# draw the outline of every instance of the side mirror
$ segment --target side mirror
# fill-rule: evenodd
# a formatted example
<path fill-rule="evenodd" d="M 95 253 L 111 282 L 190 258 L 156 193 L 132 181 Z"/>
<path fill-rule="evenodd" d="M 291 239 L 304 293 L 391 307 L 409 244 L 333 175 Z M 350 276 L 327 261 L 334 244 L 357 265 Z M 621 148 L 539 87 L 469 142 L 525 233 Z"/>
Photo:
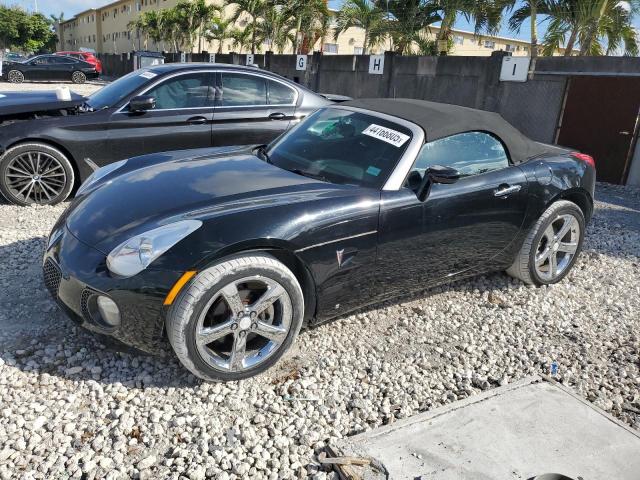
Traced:
<path fill-rule="evenodd" d="M 130 100 L 129 105 L 129 112 L 143 112 L 154 109 L 156 105 L 155 97 L 147 95 L 141 95 L 135 97 Z"/>
<path fill-rule="evenodd" d="M 459 180 L 460 176 L 460 172 L 454 168 L 437 165 L 433 165 L 426 170 L 420 186 L 417 192 L 417 196 L 420 201 L 424 201 L 429 195 L 432 184 L 436 183 L 447 184 L 452 184 Z"/>

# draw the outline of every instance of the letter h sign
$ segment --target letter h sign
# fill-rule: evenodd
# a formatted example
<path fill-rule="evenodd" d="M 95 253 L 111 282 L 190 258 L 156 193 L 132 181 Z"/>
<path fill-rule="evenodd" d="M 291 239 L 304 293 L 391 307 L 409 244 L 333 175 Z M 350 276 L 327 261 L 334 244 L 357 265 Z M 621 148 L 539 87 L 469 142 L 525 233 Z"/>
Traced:
<path fill-rule="evenodd" d="M 370 55 L 369 60 L 369 74 L 383 74 L 384 68 L 384 55 Z"/>

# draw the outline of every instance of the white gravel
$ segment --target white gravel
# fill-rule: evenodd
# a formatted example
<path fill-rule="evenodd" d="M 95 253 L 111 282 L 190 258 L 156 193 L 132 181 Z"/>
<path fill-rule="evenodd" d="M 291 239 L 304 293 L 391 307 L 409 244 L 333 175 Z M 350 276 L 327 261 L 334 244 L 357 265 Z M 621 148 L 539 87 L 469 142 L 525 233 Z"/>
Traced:
<path fill-rule="evenodd" d="M 161 358 L 117 351 L 76 326 L 56 309 L 41 281 L 40 260 L 45 238 L 64 206 L 19 208 L 0 203 L 0 478 L 189 478 L 336 478 L 318 468 L 313 454 L 326 443 L 537 373 L 549 373 L 553 361 L 558 363 L 558 379 L 633 427 L 640 430 L 640 189 L 598 185 L 596 215 L 587 232 L 586 248 L 568 279 L 551 288 L 532 288 L 498 273 L 426 292 L 409 299 L 345 318 L 299 335 L 295 350 L 273 370 L 258 378 L 231 384 L 201 384 L 171 357 Z"/>
<path fill-rule="evenodd" d="M 66 86 L 72 91 L 82 95 L 87 96 L 94 92 L 103 86 L 105 82 L 98 80 L 91 80 L 83 84 L 74 84 L 71 82 L 31 82 L 27 81 L 21 84 L 14 84 L 0 81 L 0 92 L 16 92 L 31 91 L 54 90 L 60 86 Z"/>

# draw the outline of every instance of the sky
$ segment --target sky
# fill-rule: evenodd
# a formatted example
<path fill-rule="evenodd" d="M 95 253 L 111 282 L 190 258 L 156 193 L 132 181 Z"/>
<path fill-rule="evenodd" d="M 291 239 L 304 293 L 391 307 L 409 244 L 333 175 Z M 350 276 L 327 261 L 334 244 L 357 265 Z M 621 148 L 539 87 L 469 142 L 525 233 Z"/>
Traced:
<path fill-rule="evenodd" d="M 104 5 L 112 0 L 0 0 L 0 4 L 9 5 L 19 5 L 28 10 L 33 12 L 36 2 L 40 12 L 46 15 L 53 14 L 57 15 L 63 11 L 65 18 L 70 18 L 74 15 L 82 11 Z M 530 40 L 530 28 L 529 24 L 525 22 L 520 32 L 511 32 L 504 24 L 499 34 L 502 36 Z M 456 23 L 456 28 L 472 31 L 474 27 L 462 18 Z M 546 30 L 546 23 L 543 19 L 539 25 L 539 38 L 543 37 Z M 343 0 L 330 0 L 329 3 L 331 7 L 338 9 Z M 634 21 L 636 28 L 640 29 L 640 18 L 636 18 Z"/>

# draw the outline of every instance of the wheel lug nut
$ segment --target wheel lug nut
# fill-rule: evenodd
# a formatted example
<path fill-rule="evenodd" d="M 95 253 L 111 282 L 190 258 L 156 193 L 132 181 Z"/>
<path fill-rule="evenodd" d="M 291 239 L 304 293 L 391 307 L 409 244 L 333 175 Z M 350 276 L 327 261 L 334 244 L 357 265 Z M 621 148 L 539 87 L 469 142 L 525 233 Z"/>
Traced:
<path fill-rule="evenodd" d="M 256 318 L 257 314 L 255 311 L 253 311 L 250 313 L 250 317 L 253 319 Z"/>
<path fill-rule="evenodd" d="M 243 337 L 246 335 L 246 332 L 242 330 L 239 332 L 239 334 L 242 338 Z"/>
<path fill-rule="evenodd" d="M 251 327 L 252 329 L 256 329 L 257 327 L 257 323 L 252 323 Z"/>
<path fill-rule="evenodd" d="M 233 323 L 231 326 L 232 331 L 233 330 L 236 330 L 238 328 L 238 324 L 237 323 Z"/>

